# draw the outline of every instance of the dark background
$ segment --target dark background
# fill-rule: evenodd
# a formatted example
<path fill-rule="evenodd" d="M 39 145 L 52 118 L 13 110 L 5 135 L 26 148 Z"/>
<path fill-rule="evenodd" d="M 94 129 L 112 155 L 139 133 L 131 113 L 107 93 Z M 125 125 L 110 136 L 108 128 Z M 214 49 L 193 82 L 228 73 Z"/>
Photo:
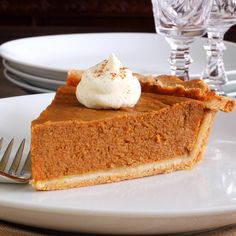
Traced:
<path fill-rule="evenodd" d="M 0 43 L 16 38 L 40 35 L 72 33 L 101 32 L 155 32 L 154 22 L 152 12 L 151 0 L 0 0 Z M 236 28 L 232 27 L 225 37 L 226 40 L 232 41 L 236 42 Z"/>
<path fill-rule="evenodd" d="M 154 20 L 153 17 L 151 0 L 0 0 L 0 44 L 13 39 L 25 37 L 44 35 L 75 33 L 104 32 L 155 32 Z M 3 67 L 0 62 L 0 98 L 28 94 L 33 92 L 25 90 L 11 83 L 3 77 Z M 230 29 L 225 35 L 225 39 L 231 41 L 236 42 L 236 26 Z"/>

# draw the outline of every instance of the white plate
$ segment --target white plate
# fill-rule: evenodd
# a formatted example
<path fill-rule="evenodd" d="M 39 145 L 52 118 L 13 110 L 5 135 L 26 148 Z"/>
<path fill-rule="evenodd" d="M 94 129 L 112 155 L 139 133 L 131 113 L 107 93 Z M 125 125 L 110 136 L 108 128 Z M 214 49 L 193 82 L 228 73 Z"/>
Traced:
<path fill-rule="evenodd" d="M 53 92 L 53 90 L 46 89 L 38 87 L 28 84 L 23 80 L 17 76 L 13 74 L 5 69 L 4 69 L 3 73 L 6 79 L 8 80 L 14 84 L 18 86 L 27 90 L 40 93 L 44 93 Z"/>
<path fill-rule="evenodd" d="M 226 95 L 229 97 L 236 98 L 236 92 L 231 92 Z"/>
<path fill-rule="evenodd" d="M 12 74 L 16 76 L 22 80 L 28 83 L 37 87 L 46 89 L 51 90 L 55 90 L 60 86 L 65 84 L 65 81 L 55 80 L 50 79 L 36 76 L 22 72 L 12 67 L 4 60 L 2 61 L 5 68 Z"/>
<path fill-rule="evenodd" d="M 227 84 L 228 85 L 223 86 L 223 89 L 226 94 L 227 92 L 227 96 L 232 97 L 236 97 L 236 81 L 235 74 L 233 77 L 229 76 L 229 78 L 231 77 L 231 79 L 233 80 L 229 80 Z"/>
<path fill-rule="evenodd" d="M 175 172 L 175 173 L 121 182 L 61 191 L 41 192 L 35 192 L 29 185 L 0 185 L 0 219 L 23 224 L 60 230 L 78 231 L 95 233 L 132 234 L 149 234 L 183 232 L 209 229 L 226 225 L 236 223 L 236 160 L 235 156 L 236 150 L 236 112 L 229 114 L 218 113 L 214 124 L 203 160 L 192 170 Z M 17 141 L 25 136 L 29 142 L 30 134 L 30 123 L 51 101 L 53 94 L 43 94 L 0 99 L 0 125 L 1 135 L 7 138 L 16 137 Z"/>
<path fill-rule="evenodd" d="M 169 73 L 169 66 L 167 60 L 171 49 L 163 37 L 156 34 L 146 33 L 100 33 L 98 34 L 85 34 L 63 35 L 35 37 L 15 40 L 3 44 L 0 48 L 0 53 L 3 58 L 9 61 L 13 67 L 27 73 L 50 78 L 64 80 L 68 69 L 76 68 L 83 69 L 87 68 L 105 58 L 113 52 L 118 56 L 125 65 L 138 72 L 155 74 L 164 73 Z M 206 39 L 202 38 L 195 41 L 191 46 L 190 53 L 194 60 L 190 68 L 191 74 L 200 74 L 206 63 L 206 55 L 203 46 L 206 42 Z M 236 73 L 235 54 L 236 56 L 236 45 L 233 43 L 225 42 L 228 49 L 225 53 L 224 58 L 227 70 Z"/>
<path fill-rule="evenodd" d="M 52 90 L 53 91 L 57 89 L 61 85 L 65 84 L 65 81 L 53 79 L 46 78 L 33 75 L 25 73 L 21 71 L 16 68 L 14 68 L 14 64 L 7 62 L 9 61 L 2 60 L 3 64 L 6 69 L 6 73 L 7 73 L 6 77 L 12 82 L 16 84 L 15 80 L 17 80 L 13 78 L 18 78 L 17 85 L 19 84 L 19 78 L 21 83 L 22 81 L 25 89 L 25 84 L 28 88 L 28 90 L 39 92 L 41 91 L 40 89 Z M 236 75 L 232 70 L 228 75 L 229 83 L 228 81 L 227 85 L 223 86 L 223 90 L 226 92 L 229 97 L 236 97 Z M 34 86 L 30 89 L 24 82 L 25 82 Z"/>
<path fill-rule="evenodd" d="M 9 61 L 2 60 L 3 64 L 6 69 L 6 77 L 12 82 L 22 87 L 22 82 L 24 87 L 27 86 L 27 89 L 32 91 L 41 92 L 40 88 L 53 91 L 57 89 L 60 86 L 65 84 L 65 81 L 57 80 L 50 79 L 36 76 L 29 74 L 23 72 L 18 70 L 13 67 L 15 65 L 9 65 Z M 228 75 L 229 83 L 228 81 L 227 85 L 223 86 L 223 90 L 226 92 L 229 97 L 236 97 L 236 81 L 235 74 L 231 71 Z M 28 87 L 24 82 L 31 84 L 34 87 Z M 19 85 L 19 80 L 20 78 L 20 83 L 21 85 Z M 16 79 L 13 78 L 18 78 Z"/>
<path fill-rule="evenodd" d="M 67 75 L 67 71 L 58 71 L 50 70 L 42 68 L 39 68 L 31 66 L 23 65 L 19 63 L 16 63 L 12 61 L 4 59 L 7 63 L 10 66 L 24 73 L 31 74 L 35 76 L 45 77 L 49 79 L 63 81 L 65 81 L 65 79 Z"/>

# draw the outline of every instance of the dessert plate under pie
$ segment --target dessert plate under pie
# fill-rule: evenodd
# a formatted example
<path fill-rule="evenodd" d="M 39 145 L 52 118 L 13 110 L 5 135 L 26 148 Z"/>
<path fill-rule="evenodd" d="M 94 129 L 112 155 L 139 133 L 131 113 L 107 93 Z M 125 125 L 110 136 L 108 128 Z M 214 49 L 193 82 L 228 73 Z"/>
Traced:
<path fill-rule="evenodd" d="M 35 192 L 30 185 L 1 185 L 0 192 L 0 219 L 23 224 L 60 230 L 99 233 L 121 233 L 125 234 L 136 233 L 148 234 L 155 233 L 161 233 L 186 232 L 214 228 L 230 224 L 235 224 L 236 220 L 236 161 L 235 157 L 236 149 L 236 112 L 229 114 L 218 113 L 216 117 L 207 145 L 203 160 L 191 171 L 180 171 L 165 175 L 160 175 L 116 183 L 67 190 L 47 192 Z M 7 138 L 15 137 L 17 142 L 25 136 L 29 142 L 30 123 L 51 101 L 55 94 L 45 94 L 0 99 L 0 108 L 2 112 L 0 118 L 0 125 L 1 135 Z"/>

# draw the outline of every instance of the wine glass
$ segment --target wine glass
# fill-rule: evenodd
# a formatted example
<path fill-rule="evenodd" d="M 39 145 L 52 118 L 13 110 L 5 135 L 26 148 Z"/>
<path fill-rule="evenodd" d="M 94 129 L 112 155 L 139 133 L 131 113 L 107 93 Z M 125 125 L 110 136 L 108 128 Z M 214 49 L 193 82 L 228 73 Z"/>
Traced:
<path fill-rule="evenodd" d="M 211 12 L 207 30 L 208 38 L 207 45 L 204 46 L 207 56 L 207 64 L 202 74 L 202 78 L 209 86 L 212 90 L 221 95 L 225 95 L 222 86 L 226 84 L 228 80 L 225 70 L 223 59 L 223 52 L 226 48 L 223 41 L 224 35 L 228 29 L 236 23 L 236 0 L 214 0 L 213 6 Z"/>
<path fill-rule="evenodd" d="M 169 60 L 171 70 L 171 74 L 175 75 L 185 80 L 189 80 L 189 65 L 191 64 L 192 60 L 189 54 L 189 48 L 194 39 L 203 35 L 206 31 L 207 24 L 207 20 L 210 14 L 210 10 L 212 6 L 213 0 L 152 0 L 155 25 L 157 33 L 159 33 L 165 36 L 167 41 L 171 47 L 171 54 Z"/>

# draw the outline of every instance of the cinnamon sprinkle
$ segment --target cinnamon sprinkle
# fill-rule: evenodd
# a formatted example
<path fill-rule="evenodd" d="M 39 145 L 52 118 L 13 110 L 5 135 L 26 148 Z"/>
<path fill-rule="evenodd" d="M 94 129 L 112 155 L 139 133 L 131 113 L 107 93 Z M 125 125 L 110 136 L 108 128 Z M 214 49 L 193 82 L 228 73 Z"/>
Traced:
<path fill-rule="evenodd" d="M 109 73 L 111 74 L 111 78 L 112 80 L 116 78 L 115 77 L 118 75 L 115 73 Z"/>

